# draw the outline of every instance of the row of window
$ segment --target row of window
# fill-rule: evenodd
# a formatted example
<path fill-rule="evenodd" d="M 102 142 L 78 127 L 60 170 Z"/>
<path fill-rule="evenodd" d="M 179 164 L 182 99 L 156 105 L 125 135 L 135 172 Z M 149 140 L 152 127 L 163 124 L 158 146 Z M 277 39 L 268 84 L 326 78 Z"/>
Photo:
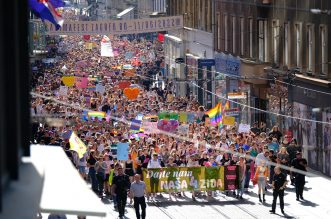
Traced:
<path fill-rule="evenodd" d="M 313 24 L 305 24 L 298 22 L 280 24 L 279 20 L 273 20 L 271 23 L 271 30 L 269 33 L 269 20 L 257 20 L 256 26 L 252 18 L 237 17 L 224 14 L 222 17 L 218 12 L 217 17 L 217 24 L 215 44 L 218 51 L 226 51 L 244 57 L 255 58 L 263 62 L 272 62 L 276 64 L 291 67 L 296 67 L 303 71 L 312 72 L 316 72 L 317 68 L 322 73 L 326 74 L 328 71 L 327 29 L 327 25 L 319 25 L 318 28 Z M 316 40 L 315 30 L 319 31 L 318 35 L 319 39 Z M 318 62 L 315 62 L 317 58 L 315 54 L 318 54 Z"/>

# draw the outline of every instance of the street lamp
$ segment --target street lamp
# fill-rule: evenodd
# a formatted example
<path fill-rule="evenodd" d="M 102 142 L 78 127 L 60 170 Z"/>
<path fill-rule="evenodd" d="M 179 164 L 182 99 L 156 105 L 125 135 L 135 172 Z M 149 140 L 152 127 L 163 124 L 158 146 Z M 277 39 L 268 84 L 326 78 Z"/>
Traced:
<path fill-rule="evenodd" d="M 314 14 L 324 14 L 331 15 L 331 10 L 327 10 L 315 9 L 310 9 L 310 12 Z"/>

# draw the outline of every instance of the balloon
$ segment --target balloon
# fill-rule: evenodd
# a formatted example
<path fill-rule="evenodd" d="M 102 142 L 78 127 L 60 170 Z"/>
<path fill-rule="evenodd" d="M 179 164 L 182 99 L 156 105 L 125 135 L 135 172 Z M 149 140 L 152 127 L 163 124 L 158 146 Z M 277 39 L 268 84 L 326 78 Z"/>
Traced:
<path fill-rule="evenodd" d="M 133 100 L 137 99 L 138 96 L 140 91 L 139 88 L 125 88 L 123 92 L 124 92 L 124 94 L 129 100 Z"/>
<path fill-rule="evenodd" d="M 118 84 L 119 89 L 124 90 L 125 88 L 129 88 L 131 84 L 130 81 L 120 81 Z"/>
<path fill-rule="evenodd" d="M 63 84 L 69 87 L 73 86 L 75 82 L 75 77 L 73 76 L 63 76 L 62 79 Z"/>

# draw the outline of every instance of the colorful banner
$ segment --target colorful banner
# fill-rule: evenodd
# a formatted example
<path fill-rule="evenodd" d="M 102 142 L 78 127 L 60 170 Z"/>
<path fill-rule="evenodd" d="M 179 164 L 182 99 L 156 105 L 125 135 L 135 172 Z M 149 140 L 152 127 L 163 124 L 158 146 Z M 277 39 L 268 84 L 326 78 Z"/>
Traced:
<path fill-rule="evenodd" d="M 132 34 L 141 33 L 158 32 L 179 29 L 183 29 L 183 16 L 170 16 L 168 17 L 148 18 L 140 19 L 118 20 L 87 21 L 75 21 L 65 20 L 64 23 L 60 29 L 56 31 L 55 26 L 51 23 L 45 22 L 48 35 L 107 35 L 111 34 L 115 35 Z"/>
<path fill-rule="evenodd" d="M 160 112 L 158 115 L 159 119 L 163 119 L 168 120 L 172 119 L 173 120 L 178 120 L 179 118 L 179 117 L 178 113 L 172 112 Z"/>
<path fill-rule="evenodd" d="M 233 166 L 227 167 L 222 166 L 220 167 L 182 167 L 170 168 L 148 169 L 143 169 L 143 180 L 146 184 L 146 188 L 148 192 L 167 192 L 172 191 L 176 192 L 185 191 L 195 191 L 218 190 L 223 191 L 227 188 L 237 188 L 236 179 L 237 179 L 236 172 L 237 166 Z M 225 173 L 225 167 L 228 170 Z"/>
<path fill-rule="evenodd" d="M 142 122 L 141 120 L 133 119 L 131 122 L 130 131 L 138 132 L 140 129 Z"/>
<path fill-rule="evenodd" d="M 143 121 L 143 130 L 145 134 L 156 134 L 160 133 L 160 131 L 157 127 L 157 124 L 159 123 L 155 122 Z"/>
<path fill-rule="evenodd" d="M 186 112 L 180 112 L 179 115 L 179 122 L 184 123 L 182 122 L 187 122 L 188 120 L 188 116 Z"/>

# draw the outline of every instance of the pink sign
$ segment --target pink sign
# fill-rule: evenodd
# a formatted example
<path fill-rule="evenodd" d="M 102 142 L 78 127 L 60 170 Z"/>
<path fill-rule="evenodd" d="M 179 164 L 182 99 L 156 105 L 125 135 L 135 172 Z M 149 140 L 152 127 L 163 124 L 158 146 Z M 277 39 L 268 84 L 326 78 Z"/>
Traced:
<path fill-rule="evenodd" d="M 82 89 L 87 88 L 88 84 L 88 78 L 82 77 L 76 77 L 76 79 L 75 83 L 77 88 L 81 88 Z"/>

